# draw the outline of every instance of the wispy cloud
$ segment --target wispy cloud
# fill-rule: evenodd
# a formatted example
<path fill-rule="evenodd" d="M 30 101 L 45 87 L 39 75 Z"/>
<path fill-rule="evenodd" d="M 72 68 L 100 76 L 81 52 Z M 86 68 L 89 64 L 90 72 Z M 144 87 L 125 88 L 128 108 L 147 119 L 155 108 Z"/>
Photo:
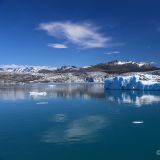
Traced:
<path fill-rule="evenodd" d="M 156 62 L 152 61 L 153 62 L 149 62 L 152 64 L 156 64 Z"/>
<path fill-rule="evenodd" d="M 160 32 L 160 27 L 157 27 L 157 31 Z"/>
<path fill-rule="evenodd" d="M 121 52 L 117 51 L 110 51 L 112 52 L 107 52 L 104 54 L 110 55 L 115 54 L 119 54 Z"/>
<path fill-rule="evenodd" d="M 63 22 L 51 22 L 47 23 L 41 23 L 38 28 L 45 31 L 51 36 L 62 39 L 62 40 L 66 40 L 71 43 L 75 44 L 83 48 L 100 48 L 107 47 L 111 41 L 112 38 L 111 37 L 107 37 L 101 34 L 99 31 L 98 27 L 93 25 L 89 23 L 81 23 Z"/>
<path fill-rule="evenodd" d="M 68 46 L 63 44 L 57 43 L 49 43 L 48 46 L 54 48 L 59 49 L 63 49 L 68 48 Z"/>

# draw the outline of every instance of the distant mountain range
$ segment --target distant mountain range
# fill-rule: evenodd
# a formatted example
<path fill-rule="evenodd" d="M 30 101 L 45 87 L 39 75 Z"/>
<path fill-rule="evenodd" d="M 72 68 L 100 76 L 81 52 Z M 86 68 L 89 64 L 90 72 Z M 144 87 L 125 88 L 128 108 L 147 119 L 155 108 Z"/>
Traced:
<path fill-rule="evenodd" d="M 0 65 L 0 71 L 9 72 L 24 73 L 38 73 L 40 70 L 44 70 L 53 71 L 58 69 L 56 67 L 42 66 L 35 66 L 21 65 L 16 65 L 12 64 L 14 65 Z"/>
<path fill-rule="evenodd" d="M 26 83 L 35 83 L 39 82 L 46 83 L 44 82 L 59 83 L 82 83 L 89 82 L 100 83 L 104 83 L 105 79 L 110 77 L 119 75 L 120 74 L 126 74 L 128 75 L 133 73 L 131 72 L 143 72 L 143 74 L 148 74 L 146 73 L 154 74 L 159 76 L 160 72 L 159 68 L 150 63 L 146 63 L 140 62 L 140 63 L 129 61 L 119 61 L 115 60 L 117 61 L 113 61 L 105 63 L 100 63 L 100 64 L 81 67 L 71 66 L 63 66 L 58 68 L 54 67 L 44 66 L 38 66 L 16 65 L 1 65 L 0 68 L 0 84 L 5 84 Z"/>
<path fill-rule="evenodd" d="M 37 66 L 19 65 L 0 65 L 0 70 L 1 72 L 20 73 L 39 73 L 43 74 L 56 73 L 72 73 L 94 72 L 99 71 L 112 74 L 114 73 L 118 73 L 135 72 L 140 72 L 151 71 L 160 69 L 151 63 L 138 62 L 128 61 L 120 61 L 116 60 L 111 62 L 96 64 L 98 65 L 93 65 L 81 67 L 71 66 L 63 66 L 59 68 L 47 66 Z"/>

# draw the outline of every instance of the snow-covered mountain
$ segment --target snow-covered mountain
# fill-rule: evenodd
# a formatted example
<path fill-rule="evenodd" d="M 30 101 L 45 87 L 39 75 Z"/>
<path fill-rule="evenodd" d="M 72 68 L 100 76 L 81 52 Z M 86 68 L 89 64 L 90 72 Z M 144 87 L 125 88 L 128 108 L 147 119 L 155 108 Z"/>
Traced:
<path fill-rule="evenodd" d="M 57 69 L 56 67 L 42 66 L 35 66 L 21 65 L 16 65 L 12 64 L 14 65 L 0 65 L 0 71 L 9 72 L 24 73 L 37 73 L 41 70 L 48 70 L 52 71 Z"/>
<path fill-rule="evenodd" d="M 157 69 L 152 63 L 139 62 L 127 61 L 119 61 L 115 60 L 110 62 L 97 64 L 98 65 L 92 65 L 79 67 L 73 66 L 63 66 L 59 68 L 47 66 L 37 66 L 19 65 L 0 65 L 0 71 L 18 73 L 43 73 L 47 74 L 48 73 L 52 73 L 56 71 L 56 73 L 60 73 L 79 72 L 95 72 L 100 71 L 108 73 L 121 73 L 132 72 L 151 71 Z"/>
<path fill-rule="evenodd" d="M 130 72 L 140 72 L 151 71 L 156 70 L 159 68 L 155 66 L 151 63 L 140 62 L 126 61 L 120 61 L 117 60 L 113 61 L 105 63 L 101 63 L 96 65 L 90 68 L 98 69 L 102 71 L 102 70 L 108 73 L 113 73 L 117 74 Z"/>

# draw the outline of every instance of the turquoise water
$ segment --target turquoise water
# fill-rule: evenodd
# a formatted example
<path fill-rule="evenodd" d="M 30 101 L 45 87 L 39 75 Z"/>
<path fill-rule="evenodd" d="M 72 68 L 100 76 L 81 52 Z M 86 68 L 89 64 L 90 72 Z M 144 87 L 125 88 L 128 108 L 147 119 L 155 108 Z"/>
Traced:
<path fill-rule="evenodd" d="M 160 159 L 160 92 L 123 91 L 104 91 L 102 84 L 76 84 L 72 85 L 62 84 L 53 85 L 43 84 L 36 84 L 34 85 L 0 86 L 0 160 L 91 160 L 115 160 L 119 159 L 126 160 L 156 160 Z M 38 95 L 32 96 L 28 93 L 32 91 L 37 92 L 46 92 L 48 95 Z M 140 122 L 139 124 L 133 123 L 136 121 Z"/>

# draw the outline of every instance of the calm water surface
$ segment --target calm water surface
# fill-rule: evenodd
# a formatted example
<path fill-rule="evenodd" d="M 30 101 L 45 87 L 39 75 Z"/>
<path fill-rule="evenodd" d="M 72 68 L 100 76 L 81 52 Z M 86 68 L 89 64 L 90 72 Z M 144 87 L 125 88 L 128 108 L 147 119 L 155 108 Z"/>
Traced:
<path fill-rule="evenodd" d="M 0 86 L 0 160 L 108 160 L 106 159 L 113 160 L 156 160 L 160 159 L 160 92 L 123 91 L 104 91 L 102 84 L 76 84 L 72 85 L 62 84 L 51 85 L 45 84 L 33 84 L 35 85 Z M 39 92 L 46 92 L 48 95 L 29 95 L 30 91 Z M 142 122 L 138 124 L 134 123 L 135 121 Z"/>

